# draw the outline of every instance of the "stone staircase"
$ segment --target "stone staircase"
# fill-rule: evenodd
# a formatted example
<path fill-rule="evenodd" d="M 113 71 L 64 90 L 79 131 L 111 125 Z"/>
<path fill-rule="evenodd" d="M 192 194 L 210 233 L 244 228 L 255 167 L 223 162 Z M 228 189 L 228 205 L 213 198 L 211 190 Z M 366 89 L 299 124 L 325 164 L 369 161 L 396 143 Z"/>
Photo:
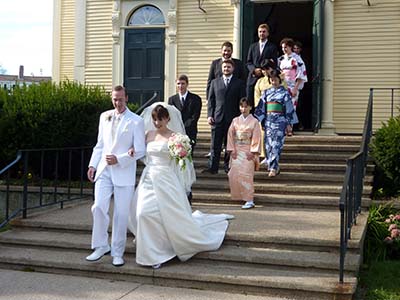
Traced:
<path fill-rule="evenodd" d="M 345 264 L 345 284 L 338 283 L 339 249 L 339 217 L 338 204 L 345 167 L 345 159 L 359 149 L 360 137 L 295 136 L 287 139 L 281 161 L 281 175 L 269 179 L 265 170 L 257 172 L 255 178 L 256 208 L 245 211 L 240 209 L 239 203 L 230 200 L 227 177 L 222 170 L 218 175 L 204 175 L 199 172 L 207 165 L 205 156 L 209 147 L 209 133 L 200 134 L 195 157 L 198 180 L 193 187 L 193 208 L 208 212 L 233 214 L 236 218 L 231 221 L 224 244 L 219 251 L 202 253 L 185 263 L 173 260 L 157 270 L 137 266 L 134 261 L 134 247 L 130 234 L 126 254 L 126 264 L 119 268 L 113 267 L 109 255 L 96 263 L 86 262 L 84 258 L 90 251 L 90 231 L 91 227 L 90 202 L 35 214 L 25 220 L 18 219 L 13 222 L 11 229 L 0 234 L 0 268 L 21 269 L 131 281 L 149 284 L 225 291 L 235 293 L 266 295 L 291 299 L 351 299 L 357 284 L 357 275 L 362 256 L 362 246 L 368 213 L 362 213 L 353 229 Z M 368 208 L 373 166 L 368 166 L 363 199 L 363 207 Z"/>
<path fill-rule="evenodd" d="M 314 208 L 324 207 L 334 209 L 338 209 L 338 201 L 342 186 L 346 165 L 346 159 L 358 151 L 361 141 L 361 137 L 335 136 L 336 137 L 304 135 L 287 138 L 285 144 L 280 163 L 281 171 L 279 176 L 272 178 L 267 177 L 264 165 L 255 175 L 255 200 L 257 204 L 270 205 L 300 206 Z M 227 178 L 223 171 L 222 164 L 219 174 L 212 176 L 201 174 L 200 170 L 207 167 L 207 160 L 205 156 L 209 151 L 209 134 L 201 134 L 194 154 L 198 157 L 195 161 L 196 165 L 198 182 L 193 186 L 194 197 L 198 202 L 217 203 L 235 203 L 230 200 L 229 186 Z M 368 207 L 370 203 L 373 165 L 368 165 L 363 196 L 363 206 Z"/>

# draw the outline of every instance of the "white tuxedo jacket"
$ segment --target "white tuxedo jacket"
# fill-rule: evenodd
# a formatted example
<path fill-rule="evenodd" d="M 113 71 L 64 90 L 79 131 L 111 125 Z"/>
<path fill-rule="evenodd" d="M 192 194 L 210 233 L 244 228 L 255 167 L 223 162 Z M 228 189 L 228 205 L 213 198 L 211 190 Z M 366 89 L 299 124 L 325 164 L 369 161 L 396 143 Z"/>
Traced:
<path fill-rule="evenodd" d="M 96 170 L 95 181 L 107 166 L 110 172 L 113 184 L 117 186 L 126 186 L 135 185 L 136 169 L 136 161 L 145 155 L 145 140 L 144 123 L 142 118 L 132 112 L 127 108 L 116 129 L 114 142 L 112 138 L 112 127 L 114 110 L 110 110 L 102 113 L 100 117 L 97 143 L 94 148 L 88 167 L 94 167 Z M 114 165 L 107 165 L 105 158 L 109 154 L 113 154 L 117 157 L 118 163 Z M 134 146 L 135 152 L 134 158 L 128 155 L 128 149 Z"/>

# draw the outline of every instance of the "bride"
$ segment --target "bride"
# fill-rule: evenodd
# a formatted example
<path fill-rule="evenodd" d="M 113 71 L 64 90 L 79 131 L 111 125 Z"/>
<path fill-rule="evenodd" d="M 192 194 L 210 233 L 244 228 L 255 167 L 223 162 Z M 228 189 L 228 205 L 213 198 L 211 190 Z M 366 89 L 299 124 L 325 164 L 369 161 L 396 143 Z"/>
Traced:
<path fill-rule="evenodd" d="M 228 225 L 228 220 L 234 216 L 223 214 L 204 214 L 199 211 L 192 212 L 186 195 L 195 179 L 193 164 L 187 160 L 185 170 L 181 170 L 174 160 L 169 157 L 168 140 L 174 132 L 185 133 L 180 113 L 175 107 L 162 103 L 155 103 L 144 111 L 143 116 L 146 130 L 150 129 L 146 134 L 146 145 L 147 145 L 145 162 L 146 166 L 140 179 L 130 213 L 129 228 L 135 235 L 136 249 L 136 262 L 141 265 L 159 268 L 161 264 L 177 256 L 181 261 L 185 261 L 199 252 L 217 250 L 222 244 Z"/>

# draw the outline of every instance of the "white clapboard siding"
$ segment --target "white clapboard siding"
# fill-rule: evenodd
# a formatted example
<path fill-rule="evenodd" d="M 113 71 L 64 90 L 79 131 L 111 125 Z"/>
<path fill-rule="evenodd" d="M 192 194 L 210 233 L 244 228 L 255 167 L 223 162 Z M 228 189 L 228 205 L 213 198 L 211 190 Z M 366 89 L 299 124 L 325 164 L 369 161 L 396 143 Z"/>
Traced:
<path fill-rule="evenodd" d="M 177 43 L 178 47 L 177 54 L 177 74 L 185 74 L 189 76 L 189 87 L 191 91 L 201 96 L 203 103 L 203 108 L 199 123 L 199 131 L 206 131 L 210 130 L 206 122 L 207 115 L 205 93 L 209 68 L 212 60 L 221 56 L 220 48 L 223 41 L 233 41 L 233 31 L 234 7 L 226 0 L 208 0 L 203 2 L 202 7 L 207 13 L 202 12 L 198 7 L 198 1 L 178 1 L 177 16 Z"/>
<path fill-rule="evenodd" d="M 400 87 L 400 0 L 370 0 L 371 6 L 362 5 L 366 1 L 356 0 L 336 0 L 334 4 L 334 121 L 337 133 L 358 133 L 362 131 L 370 88 Z M 390 115 L 390 99 L 391 93 L 386 91 L 376 91 L 374 98 L 374 129 L 379 128 L 382 121 L 387 120 Z M 394 92 L 395 100 L 395 107 L 400 105 L 400 91 Z M 399 114 L 396 108 L 394 113 Z"/>
<path fill-rule="evenodd" d="M 113 1 L 105 0 L 86 0 L 87 5 L 86 12 L 86 45 L 85 68 L 85 82 L 88 84 L 99 84 L 104 86 L 107 90 L 111 90 L 112 86 L 112 21 L 111 17 Z"/>
<path fill-rule="evenodd" d="M 61 81 L 66 80 L 74 80 L 74 46 L 75 38 L 74 40 L 75 31 L 74 27 L 75 17 L 75 0 L 61 0 L 60 31 L 60 52 L 59 63 L 60 77 L 59 77 Z"/>

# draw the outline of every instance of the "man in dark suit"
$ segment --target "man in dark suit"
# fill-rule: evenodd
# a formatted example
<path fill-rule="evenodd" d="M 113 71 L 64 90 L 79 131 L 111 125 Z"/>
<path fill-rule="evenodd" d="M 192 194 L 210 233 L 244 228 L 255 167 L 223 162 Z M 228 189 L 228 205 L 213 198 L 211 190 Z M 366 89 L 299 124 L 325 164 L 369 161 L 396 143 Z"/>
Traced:
<path fill-rule="evenodd" d="M 273 59 L 275 66 L 277 62 L 278 52 L 277 46 L 268 40 L 270 32 L 269 26 L 266 24 L 261 24 L 258 28 L 258 33 L 259 41 L 254 43 L 250 45 L 247 58 L 246 65 L 249 72 L 247 80 L 246 93 L 252 107 L 254 107 L 254 87 L 258 79 L 263 76 L 261 66 L 262 61 L 265 60 Z"/>
<path fill-rule="evenodd" d="M 198 130 L 197 125 L 201 112 L 202 104 L 201 98 L 197 95 L 187 90 L 189 82 L 188 76 L 184 75 L 180 75 L 176 81 L 177 88 L 178 92 L 176 95 L 169 97 L 168 104 L 175 106 L 181 112 L 182 118 L 185 128 L 186 133 L 192 141 L 192 154 L 197 140 L 197 134 Z"/>
<path fill-rule="evenodd" d="M 168 104 L 175 106 L 181 113 L 183 123 L 184 123 L 186 133 L 191 140 L 192 148 L 192 156 L 196 144 L 197 138 L 197 134 L 198 130 L 197 125 L 201 112 L 202 104 L 201 98 L 197 94 L 191 93 L 188 89 L 189 81 L 188 76 L 184 75 L 180 75 L 176 81 L 177 89 L 178 93 L 173 96 L 169 97 Z M 190 205 L 193 197 L 191 191 L 187 194 Z"/>
<path fill-rule="evenodd" d="M 211 83 L 213 79 L 223 76 L 222 69 L 222 61 L 229 59 L 233 61 L 235 65 L 233 75 L 238 78 L 244 81 L 246 80 L 245 70 L 242 61 L 238 59 L 232 58 L 233 46 L 231 42 L 225 41 L 221 47 L 221 51 L 222 57 L 216 59 L 212 61 L 209 71 L 207 82 L 206 96 L 208 100 L 208 94 Z"/>
<path fill-rule="evenodd" d="M 222 144 L 226 147 L 227 132 L 233 118 L 240 115 L 239 104 L 240 99 L 245 95 L 245 82 L 237 78 L 233 75 L 234 71 L 234 62 L 231 60 L 225 60 L 222 64 L 222 70 L 223 76 L 216 78 L 211 82 L 207 106 L 208 117 L 207 120 L 212 130 L 211 151 L 211 155 L 209 159 L 208 169 L 201 171 L 204 173 L 217 174 L 218 172 L 220 158 L 221 154 Z M 229 154 L 225 150 L 224 167 L 225 172 L 229 172 Z"/>

